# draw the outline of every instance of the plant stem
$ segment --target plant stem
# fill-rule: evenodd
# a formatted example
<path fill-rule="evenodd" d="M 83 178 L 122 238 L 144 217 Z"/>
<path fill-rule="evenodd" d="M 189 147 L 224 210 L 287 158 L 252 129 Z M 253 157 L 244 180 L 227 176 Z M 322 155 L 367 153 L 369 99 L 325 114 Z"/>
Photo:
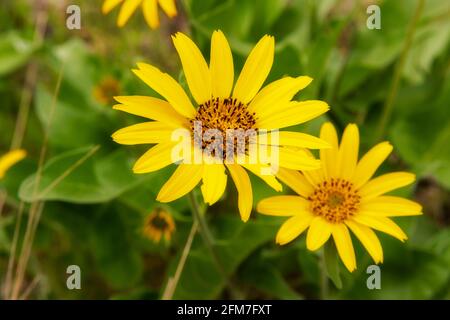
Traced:
<path fill-rule="evenodd" d="M 325 301 L 328 297 L 329 289 L 328 282 L 328 278 L 326 268 L 325 255 L 325 251 L 323 248 L 320 253 L 320 298 Z"/>
<path fill-rule="evenodd" d="M 31 103 L 32 101 L 33 91 L 38 78 L 38 66 L 35 62 L 31 62 L 28 66 L 26 70 L 24 87 L 22 93 L 17 117 L 14 132 L 12 139 L 10 149 L 12 150 L 21 148 L 27 126 Z M 37 0 L 35 9 L 37 10 L 36 19 L 36 24 L 34 32 L 34 36 L 32 45 L 36 47 L 40 46 L 43 41 L 48 22 L 48 13 L 45 2 Z"/>
<path fill-rule="evenodd" d="M 423 9 L 424 4 L 425 0 L 419 0 L 413 17 L 408 29 L 405 42 L 399 59 L 395 66 L 393 78 L 387 98 L 383 107 L 382 113 L 375 138 L 375 143 L 383 139 L 386 133 L 386 128 L 388 124 L 392 114 L 393 108 L 399 85 L 404 65 L 406 61 L 406 58 L 411 47 L 416 27 Z"/>
<path fill-rule="evenodd" d="M 195 197 L 194 191 L 189 193 L 189 198 L 191 205 L 193 213 L 194 220 L 198 222 L 199 226 L 199 230 L 205 244 L 214 262 L 221 273 L 226 277 L 226 273 L 214 248 L 214 240 L 204 217 L 204 213 L 201 212 L 199 205 Z"/>
<path fill-rule="evenodd" d="M 210 253 L 212 259 L 218 270 L 222 275 L 225 281 L 227 287 L 230 293 L 234 298 L 238 299 L 242 299 L 242 295 L 236 288 L 233 284 L 232 280 L 225 270 L 217 252 L 214 246 L 215 241 L 213 236 L 210 230 L 204 217 L 205 213 L 200 211 L 200 207 L 196 199 L 194 192 L 193 191 L 189 193 L 189 198 L 192 208 L 194 220 L 198 222 L 199 226 L 199 230 L 205 244 L 205 245 Z"/>
<path fill-rule="evenodd" d="M 205 213 L 200 211 L 200 207 L 195 196 L 194 192 L 190 192 L 189 194 L 189 198 L 191 205 L 194 217 L 194 219 L 199 223 L 201 234 L 202 232 L 202 237 L 204 237 L 205 242 L 209 246 L 213 247 L 214 243 L 214 240 L 211 231 L 210 231 L 205 219 L 204 218 Z"/>
<path fill-rule="evenodd" d="M 172 299 L 179 281 L 180 277 L 185 265 L 186 260 L 191 248 L 194 237 L 198 229 L 198 222 L 195 220 L 192 226 L 184 248 L 175 272 L 174 276 L 169 279 L 163 294 L 162 296 L 162 300 L 170 300 Z"/>

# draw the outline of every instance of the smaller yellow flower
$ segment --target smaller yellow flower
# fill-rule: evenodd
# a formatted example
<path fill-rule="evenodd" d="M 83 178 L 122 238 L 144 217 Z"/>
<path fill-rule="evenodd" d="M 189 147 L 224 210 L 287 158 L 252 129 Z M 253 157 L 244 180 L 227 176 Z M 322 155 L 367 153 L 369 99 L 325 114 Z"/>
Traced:
<path fill-rule="evenodd" d="M 325 123 L 321 129 L 320 138 L 328 142 L 333 148 L 320 150 L 321 169 L 301 172 L 280 168 L 277 177 L 300 196 L 285 195 L 267 198 L 258 203 L 257 212 L 275 216 L 291 216 L 282 226 L 276 237 L 276 242 L 281 245 L 291 242 L 307 229 L 306 244 L 307 248 L 312 251 L 318 250 L 332 236 L 339 254 L 346 268 L 351 272 L 356 268 L 356 259 L 349 230 L 358 238 L 376 263 L 383 263 L 383 252 L 379 239 L 372 229 L 386 233 L 402 241 L 408 237 L 390 217 L 421 215 L 422 207 L 417 203 L 400 197 L 384 195 L 388 192 L 413 183 L 416 177 L 412 174 L 405 172 L 390 173 L 371 179 L 377 169 L 389 155 L 393 148 L 388 142 L 383 142 L 370 149 L 358 162 L 359 140 L 358 127 L 353 124 L 347 125 L 339 145 L 336 131 L 331 123 Z"/>
<path fill-rule="evenodd" d="M 149 214 L 145 220 L 144 225 L 143 232 L 145 236 L 156 243 L 159 243 L 163 235 L 166 241 L 170 241 L 171 237 L 175 230 L 175 223 L 171 215 L 165 210 L 161 208 L 156 208 Z"/>
<path fill-rule="evenodd" d="M 103 79 L 94 87 L 93 92 L 94 97 L 99 103 L 107 105 L 114 103 L 114 97 L 120 95 L 121 91 L 120 85 L 119 81 L 115 78 L 111 76 L 108 76 Z"/>
<path fill-rule="evenodd" d="M 143 14 L 146 21 L 150 28 L 155 29 L 159 27 L 158 4 L 170 19 L 177 15 L 177 11 L 175 3 L 175 0 L 105 0 L 103 4 L 102 10 L 103 14 L 107 14 L 117 6 L 122 3 L 122 4 L 117 21 L 117 25 L 122 28 L 127 22 L 133 13 L 137 10 L 140 5 L 142 5 Z"/>
<path fill-rule="evenodd" d="M 18 150 L 13 150 L 4 155 L 4 156 L 0 157 L 0 179 L 3 179 L 7 171 L 13 166 L 17 163 L 22 160 L 26 157 L 26 151 L 21 149 L 16 149 Z"/>

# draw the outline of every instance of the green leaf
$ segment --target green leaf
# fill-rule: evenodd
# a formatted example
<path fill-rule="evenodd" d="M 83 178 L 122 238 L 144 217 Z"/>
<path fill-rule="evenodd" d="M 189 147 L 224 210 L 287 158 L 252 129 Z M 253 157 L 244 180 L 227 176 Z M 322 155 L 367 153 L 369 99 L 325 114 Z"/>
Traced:
<path fill-rule="evenodd" d="M 31 41 L 24 38 L 15 31 L 11 31 L 9 32 L 0 34 L 0 76 L 5 75 L 15 70 L 25 64 L 31 56 L 35 48 Z"/>
<path fill-rule="evenodd" d="M 389 135 L 402 159 L 408 163 L 420 176 L 427 176 L 431 175 L 447 188 L 450 188 L 450 150 L 448 147 L 448 142 L 450 138 L 450 120 L 448 116 L 448 107 L 450 104 L 450 75 L 443 79 L 442 88 L 434 86 L 427 88 L 427 95 L 421 100 L 416 101 L 408 106 L 410 110 L 402 116 L 395 119 L 390 127 Z"/>
<path fill-rule="evenodd" d="M 126 191 L 136 186 L 147 179 L 151 179 L 153 175 L 138 176 L 133 174 L 131 169 L 132 164 L 125 151 L 121 150 L 109 154 L 92 156 L 78 166 L 65 177 L 59 183 L 48 189 L 54 182 L 65 174 L 92 151 L 92 147 L 88 147 L 66 152 L 55 157 L 47 162 L 42 171 L 42 176 L 39 182 L 39 188 L 35 189 L 35 185 L 36 175 L 34 174 L 27 178 L 22 184 L 19 191 L 19 195 L 22 200 L 29 202 L 40 200 L 55 200 L 66 201 L 76 203 L 97 203 L 109 201 L 117 197 Z"/>
<path fill-rule="evenodd" d="M 336 248 L 333 241 L 327 241 L 325 245 L 323 250 L 325 265 L 327 274 L 334 284 L 338 289 L 342 289 L 342 281 L 340 275 L 340 270 L 339 259 Z"/>
<path fill-rule="evenodd" d="M 121 215 L 115 210 L 111 208 L 92 220 L 93 230 L 91 236 L 92 252 L 99 270 L 104 278 L 115 288 L 121 289 L 132 287 L 138 283 L 142 277 L 143 269 L 142 259 L 132 241 L 132 236 L 125 227 L 125 222 Z"/>
<path fill-rule="evenodd" d="M 244 224 L 240 219 L 237 212 L 233 212 L 226 216 L 218 216 L 214 221 L 213 227 L 217 228 L 215 235 L 219 240 L 215 246 L 222 266 L 228 276 L 232 276 L 241 263 L 255 250 L 263 244 L 269 241 L 274 241 L 275 234 L 278 227 L 273 221 L 264 219 L 252 220 Z M 208 250 L 204 245 L 200 236 L 197 236 L 188 257 L 173 299 L 210 299 L 217 298 L 224 288 L 228 280 L 221 273 L 212 259 Z M 170 274 L 172 275 L 179 258 L 174 261 Z"/>
<path fill-rule="evenodd" d="M 52 115 L 49 136 L 49 144 L 60 149 L 67 150 L 84 146 L 95 143 L 104 144 L 112 141 L 110 137 L 114 130 L 106 115 L 84 103 L 81 98 L 77 98 L 75 102 L 65 89 L 61 91 L 55 106 L 53 106 L 53 93 L 51 93 L 41 85 L 38 85 L 36 91 L 35 105 L 38 117 L 44 127 L 47 127 L 50 120 L 50 115 Z"/>
<path fill-rule="evenodd" d="M 428 250 L 407 249 L 403 244 L 398 244 L 392 254 L 385 257 L 385 262 L 380 266 L 381 270 L 381 290 L 368 290 L 366 284 L 368 275 L 364 268 L 362 273 L 358 277 L 354 274 L 354 285 L 352 289 L 340 296 L 340 298 L 357 297 L 360 299 L 432 299 L 445 287 L 449 280 L 449 251 L 447 250 L 444 256 L 439 256 Z M 383 247 L 387 247 L 386 242 Z"/>
<path fill-rule="evenodd" d="M 254 287 L 264 292 L 270 297 L 274 297 L 277 299 L 301 299 L 302 297 L 300 294 L 293 290 L 278 268 L 260 258 L 258 259 L 253 259 L 247 263 L 243 271 L 241 272 L 239 277 L 243 283 L 250 284 Z"/>

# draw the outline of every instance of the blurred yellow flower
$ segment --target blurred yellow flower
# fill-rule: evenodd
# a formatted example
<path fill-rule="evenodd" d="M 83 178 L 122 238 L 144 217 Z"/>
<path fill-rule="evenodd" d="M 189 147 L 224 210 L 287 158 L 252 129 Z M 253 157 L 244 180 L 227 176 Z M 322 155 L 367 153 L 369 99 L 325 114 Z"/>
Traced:
<path fill-rule="evenodd" d="M 143 232 L 145 236 L 156 243 L 159 243 L 163 235 L 166 241 L 170 241 L 171 237 L 175 230 L 175 224 L 173 219 L 171 215 L 165 210 L 161 208 L 156 208 L 149 214 L 145 220 L 144 225 Z"/>
<path fill-rule="evenodd" d="M 102 9 L 103 14 L 107 14 L 117 6 L 120 4 L 122 4 L 117 21 L 117 25 L 122 28 L 127 22 L 133 13 L 142 5 L 143 14 L 146 21 L 150 28 L 155 29 L 159 27 L 160 21 L 159 23 L 158 4 L 170 19 L 177 15 L 177 11 L 175 3 L 175 0 L 105 0 L 103 4 Z"/>
<path fill-rule="evenodd" d="M 99 102 L 106 105 L 114 102 L 114 96 L 120 95 L 121 90 L 120 86 L 120 82 L 115 78 L 111 76 L 108 76 L 103 79 L 94 87 L 93 92 L 94 98 Z"/>
<path fill-rule="evenodd" d="M 13 166 L 17 163 L 22 160 L 26 157 L 26 151 L 21 149 L 16 149 L 18 150 L 13 150 L 9 152 L 1 157 L 0 158 L 0 179 L 3 179 L 7 171 Z"/>
<path fill-rule="evenodd" d="M 390 173 L 371 179 L 377 169 L 392 151 L 393 147 L 387 142 L 382 142 L 371 149 L 358 162 L 359 138 L 358 127 L 353 124 L 347 125 L 339 147 L 336 130 L 331 123 L 326 123 L 322 126 L 320 137 L 332 145 L 331 149 L 320 150 L 321 169 L 301 173 L 297 171 L 280 169 L 278 177 L 300 196 L 283 195 L 267 198 L 258 203 L 257 211 L 263 214 L 278 216 L 290 216 L 277 233 L 276 242 L 283 245 L 293 240 L 309 227 L 306 239 L 307 248 L 313 251 L 318 249 L 332 236 L 339 254 L 346 268 L 351 272 L 356 268 L 356 261 L 349 228 L 361 242 L 376 263 L 381 263 L 383 259 L 382 247 L 373 229 L 386 233 L 403 241 L 407 239 L 407 235 L 388 217 L 420 215 L 422 208 L 418 203 L 400 197 L 384 195 L 386 193 L 414 182 L 415 178 L 414 174 L 403 172 Z"/>
<path fill-rule="evenodd" d="M 201 190 L 205 202 L 211 205 L 218 201 L 225 191 L 227 180 L 227 169 L 238 190 L 238 206 L 243 222 L 249 219 L 253 204 L 252 187 L 246 169 L 258 176 L 278 192 L 283 188 L 273 173 L 268 161 L 260 160 L 243 164 L 238 160 L 211 163 L 206 155 L 213 142 L 196 141 L 196 124 L 201 123 L 200 133 L 205 129 L 217 131 L 223 137 L 230 131 L 255 131 L 259 136 L 269 135 L 262 129 L 275 129 L 287 127 L 308 121 L 326 112 L 329 108 L 325 102 L 313 100 L 300 102 L 292 100 L 295 94 L 308 85 L 313 80 L 305 76 L 295 78 L 286 77 L 269 84 L 260 90 L 271 69 L 274 57 L 274 38 L 266 35 L 259 41 L 251 52 L 235 84 L 233 59 L 231 50 L 227 40 L 221 31 L 215 31 L 212 36 L 210 60 L 209 66 L 198 48 L 192 40 L 182 33 L 176 34 L 172 39 L 180 57 L 187 83 L 195 103 L 194 105 L 180 84 L 169 75 L 148 64 L 140 63 L 134 73 L 168 101 L 142 96 L 129 96 L 115 97 L 119 104 L 113 108 L 156 121 L 138 124 L 120 130 L 113 134 L 113 139 L 118 143 L 127 145 L 142 144 L 157 144 L 141 157 L 136 163 L 133 169 L 135 173 L 146 173 L 156 171 L 173 163 L 180 163 L 172 176 L 161 189 L 157 197 L 159 202 L 171 202 L 187 194 L 202 180 Z M 330 146 L 321 139 L 298 132 L 279 132 L 279 138 L 275 145 L 279 166 L 299 170 L 319 169 L 320 162 L 305 152 L 303 148 L 325 148 Z M 194 143 L 189 144 L 190 154 L 204 154 L 205 161 L 192 163 L 190 156 L 180 157 L 172 151 L 179 143 L 173 141 L 173 133 L 179 130 L 186 130 L 189 136 L 194 136 Z M 221 157 L 224 149 L 228 149 L 224 142 L 219 142 L 221 150 L 215 155 Z M 249 140 L 245 140 L 245 150 L 238 155 L 248 156 Z M 231 140 L 232 150 L 236 150 L 236 140 Z"/>

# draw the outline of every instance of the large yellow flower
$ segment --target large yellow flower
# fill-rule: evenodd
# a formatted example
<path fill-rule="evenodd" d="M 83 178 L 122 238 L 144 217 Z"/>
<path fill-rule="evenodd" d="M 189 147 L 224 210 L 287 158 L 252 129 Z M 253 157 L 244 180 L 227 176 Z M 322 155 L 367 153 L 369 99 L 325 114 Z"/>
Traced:
<path fill-rule="evenodd" d="M 117 23 L 118 27 L 123 27 L 132 15 L 137 9 L 142 4 L 143 13 L 146 21 L 150 28 L 154 29 L 159 27 L 158 3 L 169 18 L 173 18 L 177 15 L 177 11 L 175 3 L 175 0 L 105 0 L 103 4 L 102 11 L 105 14 L 107 14 L 117 6 L 122 3 L 123 3 L 118 16 Z"/>
<path fill-rule="evenodd" d="M 0 179 L 3 179 L 7 171 L 18 162 L 22 160 L 26 157 L 26 151 L 21 149 L 16 149 L 18 150 L 13 150 L 9 152 L 1 157 L 0 158 Z"/>
<path fill-rule="evenodd" d="M 290 170 L 280 170 L 278 176 L 282 181 L 296 192 L 299 196 L 284 195 L 267 198 L 258 203 L 257 211 L 264 214 L 278 216 L 291 216 L 281 227 L 276 236 L 276 242 L 283 245 L 293 240 L 309 227 L 306 239 L 307 248 L 313 251 L 318 249 L 332 236 L 339 254 L 346 268 L 351 272 L 356 268 L 355 255 L 349 230 L 358 238 L 376 263 L 381 263 L 383 259 L 382 247 L 373 229 L 386 233 L 403 241 L 407 239 L 406 235 L 389 217 L 401 216 L 420 215 L 422 208 L 418 203 L 400 197 L 385 195 L 386 193 L 414 182 L 415 178 L 413 174 L 405 172 L 390 173 L 371 179 L 377 169 L 393 150 L 392 146 L 387 142 L 382 142 L 371 149 L 358 162 L 359 134 L 357 126 L 353 124 L 347 125 L 339 147 L 336 131 L 331 123 L 326 123 L 322 126 L 320 137 L 331 144 L 333 148 L 320 150 L 321 169 L 302 173 Z"/>
<path fill-rule="evenodd" d="M 312 79 L 308 77 L 286 77 L 269 84 L 260 90 L 270 71 L 274 57 L 274 38 L 269 36 L 264 36 L 251 52 L 235 84 L 233 60 L 231 50 L 223 32 L 217 31 L 212 34 L 210 61 L 209 67 L 198 48 L 186 35 L 179 33 L 172 39 L 180 57 L 189 89 L 195 103 L 194 104 L 181 86 L 171 76 L 148 64 L 140 63 L 134 73 L 168 101 L 142 96 L 124 96 L 115 98 L 120 103 L 113 108 L 154 120 L 122 129 L 113 134 L 113 139 L 120 144 L 156 144 L 137 161 L 133 169 L 135 173 L 146 173 L 158 170 L 174 162 L 181 162 L 172 176 L 162 188 L 157 197 L 158 201 L 169 202 L 177 199 L 188 193 L 202 180 L 201 189 L 205 202 L 211 205 L 223 195 L 227 181 L 226 168 L 230 174 L 238 190 L 238 205 L 242 220 L 247 221 L 251 212 L 253 200 L 249 176 L 243 167 L 257 175 L 278 192 L 283 188 L 272 172 L 268 172 L 272 163 L 261 161 L 254 163 L 228 162 L 214 163 L 193 163 L 187 158 L 174 159 L 172 153 L 178 142 L 172 141 L 172 132 L 181 129 L 193 134 L 197 122 L 201 123 L 203 128 L 214 129 L 223 134 L 229 129 L 244 130 L 256 130 L 260 136 L 264 135 L 261 129 L 275 129 L 295 125 L 309 120 L 326 112 L 329 108 L 325 102 L 312 100 L 300 102 L 291 100 L 295 94 L 309 84 Z M 275 150 L 279 157 L 279 166 L 299 170 L 317 169 L 320 165 L 319 161 L 307 154 L 303 148 L 317 148 L 330 147 L 327 143 L 318 138 L 298 132 L 279 132 L 279 138 Z M 193 143 L 188 145 L 194 153 L 200 149 L 201 154 L 211 145 Z M 257 141 L 264 144 L 264 138 Z"/>

